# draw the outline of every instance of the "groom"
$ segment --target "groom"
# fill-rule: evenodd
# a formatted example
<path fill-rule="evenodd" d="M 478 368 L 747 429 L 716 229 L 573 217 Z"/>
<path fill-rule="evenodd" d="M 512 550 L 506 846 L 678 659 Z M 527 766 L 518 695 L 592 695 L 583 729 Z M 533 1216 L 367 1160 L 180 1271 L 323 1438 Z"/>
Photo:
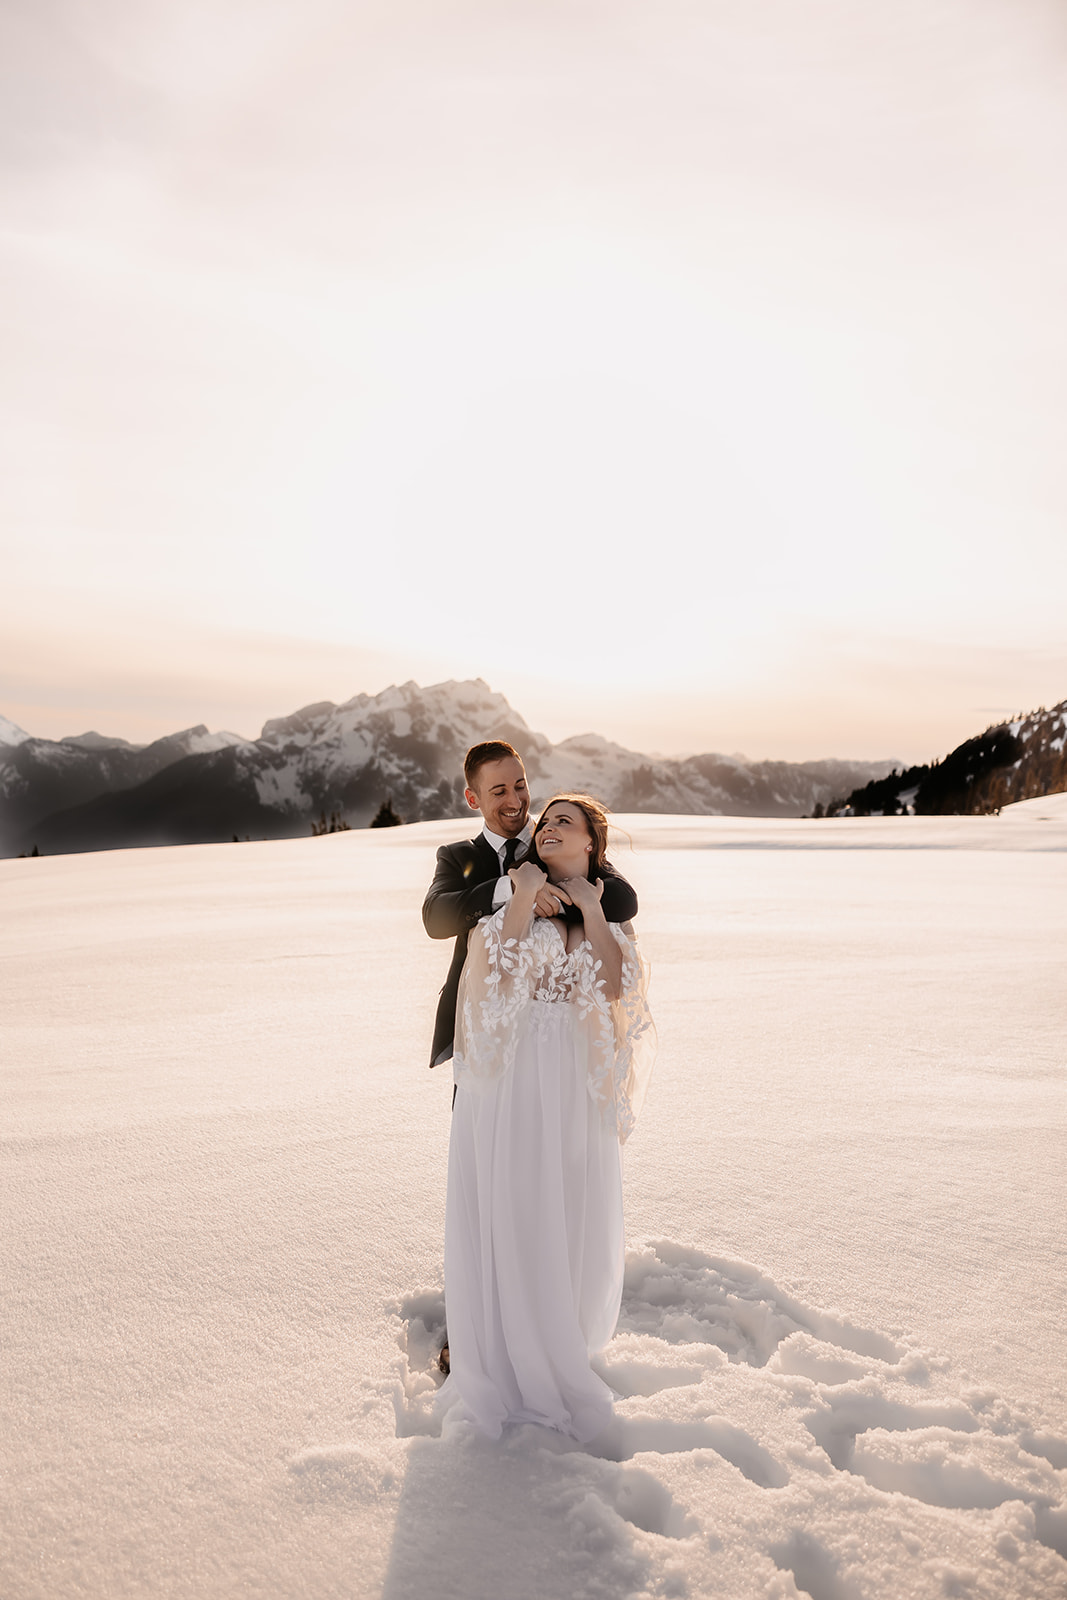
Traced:
<path fill-rule="evenodd" d="M 530 842 L 528 785 L 522 760 L 510 744 L 498 740 L 479 743 L 469 750 L 464 763 L 466 800 L 472 811 L 480 811 L 484 825 L 478 837 L 439 847 L 435 874 L 423 905 L 423 921 L 430 938 L 455 938 L 452 960 L 438 1006 L 430 1060 L 431 1068 L 452 1057 L 458 989 L 471 929 L 510 898 L 512 886 L 508 873 L 511 866 L 524 858 Z M 619 923 L 631 920 L 638 911 L 637 896 L 627 881 L 606 864 L 602 869 L 604 888 L 601 904 L 607 921 Z M 545 882 L 538 894 L 534 912 L 541 916 L 557 916 L 570 901 L 564 890 Z"/>

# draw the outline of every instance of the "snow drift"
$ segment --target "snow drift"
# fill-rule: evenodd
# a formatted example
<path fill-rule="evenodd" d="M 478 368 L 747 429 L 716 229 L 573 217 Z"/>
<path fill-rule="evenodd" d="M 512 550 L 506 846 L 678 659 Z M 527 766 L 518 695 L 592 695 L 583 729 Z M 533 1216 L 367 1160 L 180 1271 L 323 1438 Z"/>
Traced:
<path fill-rule="evenodd" d="M 450 1081 L 422 1065 L 446 952 L 423 936 L 418 911 L 435 850 L 455 822 L 270 844 L 196 847 L 0 862 L 3 1039 L 4 1516 L 0 1530 L 0 1589 L 8 1600 L 128 1597 L 410 1600 L 659 1596 L 904 1600 L 950 1595 L 1037 1600 L 1067 1593 L 1067 1422 L 1063 1194 L 1067 809 L 1058 795 L 992 817 L 810 822 L 625 817 L 635 850 L 617 855 L 638 890 L 662 1054 L 642 1125 L 625 1151 L 629 1251 L 622 1319 L 602 1369 L 619 1396 L 614 1427 L 588 1452 L 535 1429 L 516 1429 L 496 1447 L 461 1428 L 438 1436 L 432 1416 Z"/>

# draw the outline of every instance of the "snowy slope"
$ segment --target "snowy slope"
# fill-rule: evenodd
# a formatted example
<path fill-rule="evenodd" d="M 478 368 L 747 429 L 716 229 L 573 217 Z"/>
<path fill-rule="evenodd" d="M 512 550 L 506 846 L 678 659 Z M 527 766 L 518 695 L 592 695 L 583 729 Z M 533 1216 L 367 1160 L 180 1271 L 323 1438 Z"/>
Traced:
<path fill-rule="evenodd" d="M 1 862 L 3 1254 L 17 1291 L 3 1299 L 5 1516 L 0 1523 L 0 1592 L 9 1600 L 237 1599 L 548 1600 L 630 1595 L 835 1600 L 1047 1600 L 1067 1593 L 1066 1263 L 1062 1251 L 1067 939 L 1067 814 L 1054 796 L 994 818 L 909 818 L 819 823 L 629 816 L 635 850 L 615 857 L 637 885 L 662 1051 L 643 1121 L 627 1148 L 628 1271 L 622 1321 L 604 1364 L 620 1398 L 617 1426 L 592 1454 L 523 1428 L 493 1447 L 461 1430 L 437 1436 L 431 1407 L 450 1082 L 422 1066 L 448 947 L 425 939 L 417 911 L 438 843 L 462 831 L 456 822 L 266 844 L 212 846 Z"/>
<path fill-rule="evenodd" d="M 1003 806 L 1049 792 L 1067 790 L 1067 699 L 1047 711 L 1044 707 L 1012 722 L 1010 728 L 1022 750 L 1010 769 L 997 772 L 987 781 L 983 802 L 991 806 Z"/>

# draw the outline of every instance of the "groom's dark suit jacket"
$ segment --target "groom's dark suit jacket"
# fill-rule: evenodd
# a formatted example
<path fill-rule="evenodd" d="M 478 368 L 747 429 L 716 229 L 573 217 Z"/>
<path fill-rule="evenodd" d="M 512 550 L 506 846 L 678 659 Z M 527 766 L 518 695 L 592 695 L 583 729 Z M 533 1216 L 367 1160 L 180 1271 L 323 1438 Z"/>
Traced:
<path fill-rule="evenodd" d="M 476 838 L 439 847 L 434 878 L 425 898 L 422 913 L 426 932 L 435 939 L 456 938 L 450 968 L 439 1000 L 430 1059 L 431 1066 L 451 1057 L 459 982 L 466 956 L 469 933 L 480 919 L 491 914 L 495 887 L 500 874 L 500 863 L 496 852 L 482 832 Z M 606 862 L 600 872 L 604 885 L 602 906 L 606 919 L 612 922 L 623 923 L 637 915 L 638 903 L 634 889 Z"/>

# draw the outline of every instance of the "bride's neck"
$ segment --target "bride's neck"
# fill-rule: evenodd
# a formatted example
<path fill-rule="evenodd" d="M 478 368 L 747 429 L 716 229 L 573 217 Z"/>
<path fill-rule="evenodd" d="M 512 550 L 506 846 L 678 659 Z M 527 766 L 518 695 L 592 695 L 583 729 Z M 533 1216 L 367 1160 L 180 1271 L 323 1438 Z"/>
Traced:
<path fill-rule="evenodd" d="M 572 869 L 565 868 L 561 864 L 558 868 L 555 864 L 545 869 L 550 882 L 557 884 L 564 882 L 567 878 L 584 875 L 585 868 L 582 863 Z"/>

